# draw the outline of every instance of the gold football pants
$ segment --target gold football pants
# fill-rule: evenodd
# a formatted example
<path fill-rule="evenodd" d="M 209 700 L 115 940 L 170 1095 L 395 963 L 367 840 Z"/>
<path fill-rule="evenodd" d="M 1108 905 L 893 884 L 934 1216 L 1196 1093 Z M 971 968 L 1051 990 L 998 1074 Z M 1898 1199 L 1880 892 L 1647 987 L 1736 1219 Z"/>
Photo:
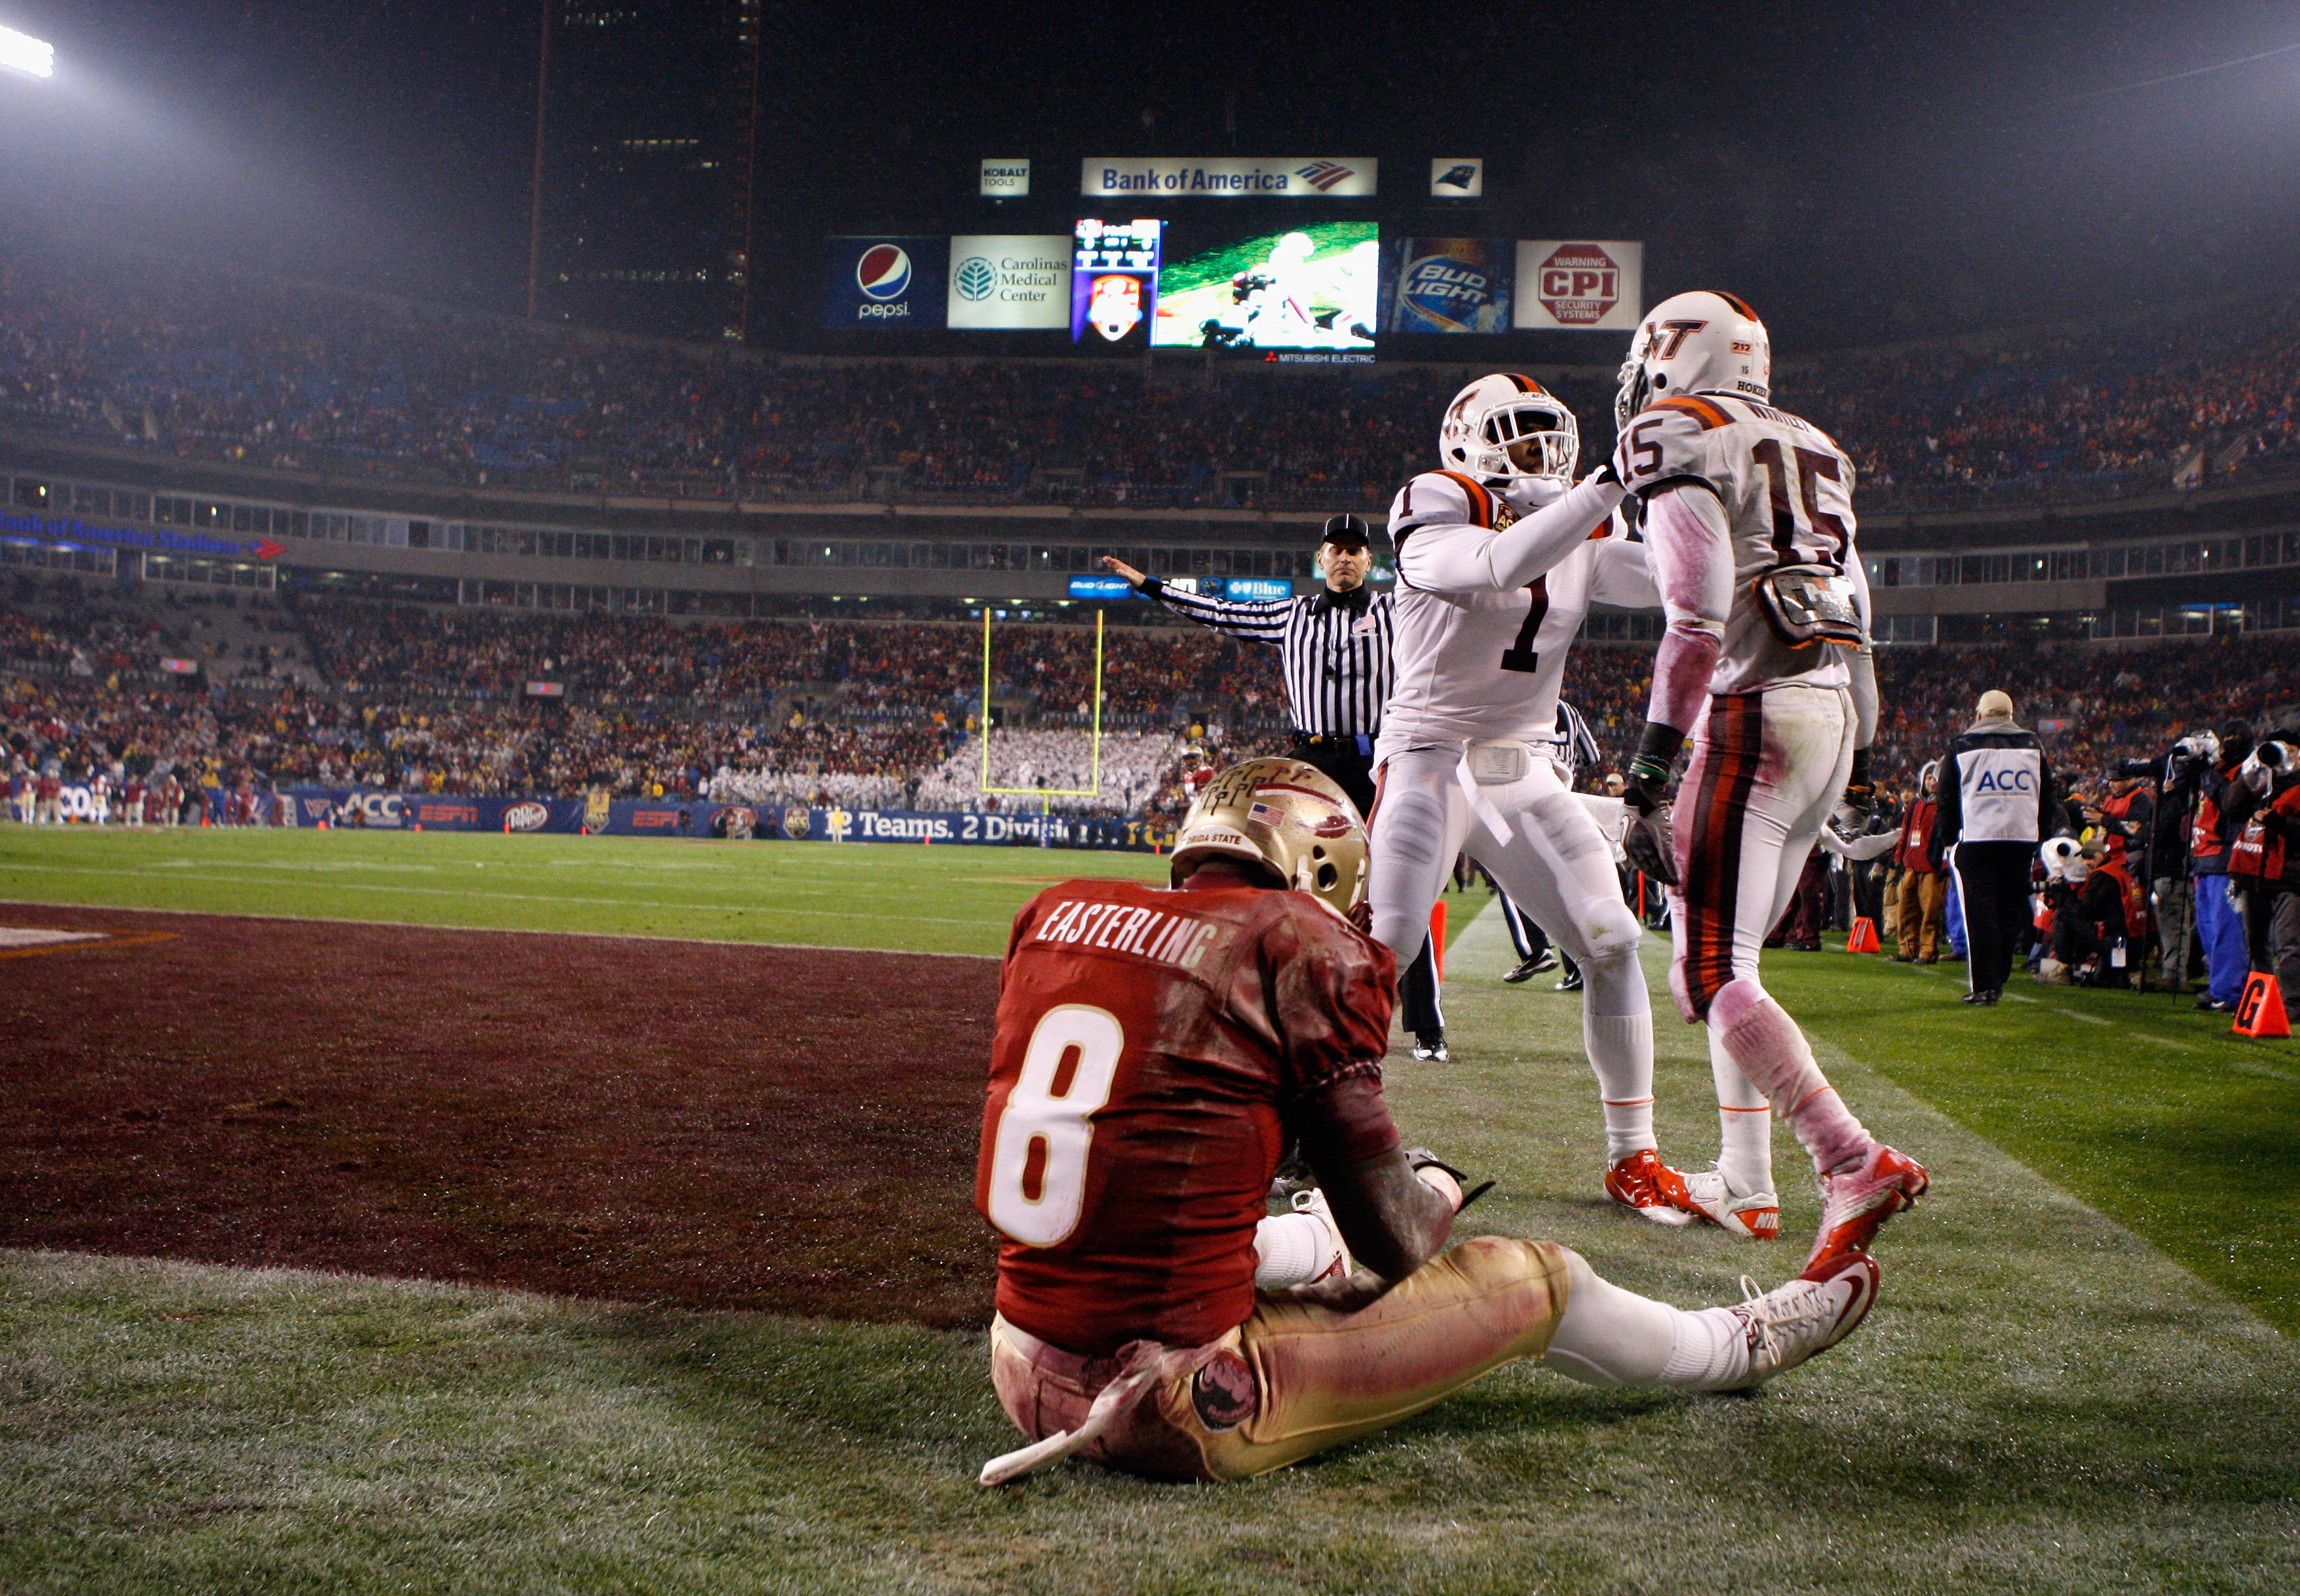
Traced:
<path fill-rule="evenodd" d="M 1131 1412 L 1082 1453 L 1115 1467 L 1153 1477 L 1225 1481 L 1252 1477 L 1379 1430 L 1423 1410 L 1504 1362 L 1543 1356 L 1567 1303 L 1570 1251 L 1559 1244 L 1488 1236 L 1469 1240 L 1434 1258 L 1377 1302 L 1352 1315 L 1314 1306 L 1263 1302 L 1246 1323 L 1206 1347 L 1169 1352 L 1161 1376 Z M 1096 1393 L 1121 1372 L 1121 1359 L 1070 1354 L 1001 1319 L 991 1327 L 992 1374 L 1003 1406 L 1024 1433 L 1036 1440 L 1082 1424 Z M 1224 1393 L 1245 1392 L 1243 1417 L 1229 1410 Z"/>

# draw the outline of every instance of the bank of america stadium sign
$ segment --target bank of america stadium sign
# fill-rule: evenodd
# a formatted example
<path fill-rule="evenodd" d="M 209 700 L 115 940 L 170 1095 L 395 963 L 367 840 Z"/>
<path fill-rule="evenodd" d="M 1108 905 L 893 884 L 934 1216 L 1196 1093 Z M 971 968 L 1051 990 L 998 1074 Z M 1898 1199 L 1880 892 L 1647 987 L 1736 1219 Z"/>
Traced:
<path fill-rule="evenodd" d="M 1373 158 L 1305 157 L 1188 158 L 1088 157 L 1082 163 L 1081 195 L 1088 197 L 1367 197 L 1377 193 L 1378 162 Z"/>
<path fill-rule="evenodd" d="M 227 540 L 189 533 L 103 526 L 71 518 L 53 518 L 0 512 L 0 532 L 25 536 L 62 544 L 79 544 L 263 561 L 274 560 L 285 551 L 284 546 L 266 539 Z"/>

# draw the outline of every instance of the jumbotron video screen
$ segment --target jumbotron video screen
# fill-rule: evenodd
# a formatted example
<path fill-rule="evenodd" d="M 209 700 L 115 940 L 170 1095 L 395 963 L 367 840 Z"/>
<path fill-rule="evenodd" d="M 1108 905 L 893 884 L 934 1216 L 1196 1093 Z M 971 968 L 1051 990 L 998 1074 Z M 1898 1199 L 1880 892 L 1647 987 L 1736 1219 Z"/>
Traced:
<path fill-rule="evenodd" d="M 1349 351 L 1369 359 L 1375 349 L 1380 282 L 1379 226 L 1371 221 L 1333 221 L 1246 236 L 1211 223 L 1170 222 L 1152 338 L 1154 345 L 1247 351 Z"/>

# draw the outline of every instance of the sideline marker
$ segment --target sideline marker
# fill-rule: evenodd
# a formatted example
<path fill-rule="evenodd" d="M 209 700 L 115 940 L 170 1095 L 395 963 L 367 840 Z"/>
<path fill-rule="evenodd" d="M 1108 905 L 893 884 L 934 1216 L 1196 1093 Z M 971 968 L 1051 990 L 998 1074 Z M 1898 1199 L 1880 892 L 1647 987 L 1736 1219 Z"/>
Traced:
<path fill-rule="evenodd" d="M 1844 950 L 1850 953 L 1874 953 L 1881 952 L 1881 945 L 1873 922 L 1869 917 L 1859 917 L 1854 919 Z"/>
<path fill-rule="evenodd" d="M 2292 1035 L 2276 977 L 2271 973 L 2256 972 L 2250 975 L 2237 1006 L 2231 1027 L 2232 1034 L 2264 1039 L 2288 1037 Z"/>
<path fill-rule="evenodd" d="M 1447 906 L 1442 895 L 1433 905 L 1430 919 L 1430 935 L 1434 972 L 1439 982 L 1443 982 L 1446 945 L 1446 931 L 1447 914 Z"/>

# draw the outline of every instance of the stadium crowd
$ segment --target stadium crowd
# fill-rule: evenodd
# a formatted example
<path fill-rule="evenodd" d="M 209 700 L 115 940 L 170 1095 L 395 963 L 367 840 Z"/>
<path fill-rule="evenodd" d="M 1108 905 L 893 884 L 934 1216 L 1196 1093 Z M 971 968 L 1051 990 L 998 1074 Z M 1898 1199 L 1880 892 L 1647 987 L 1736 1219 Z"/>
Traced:
<path fill-rule="evenodd" d="M 242 613 L 86 598 L 62 580 L 0 609 L 0 724 L 14 753 L 82 770 L 130 761 L 191 769 L 223 783 L 243 769 L 278 785 L 361 783 L 419 791 L 569 795 L 603 786 L 619 795 L 725 794 L 873 804 L 979 800 L 979 748 L 969 740 L 980 677 L 980 632 L 963 623 L 768 620 L 682 623 L 654 618 L 397 606 L 310 598 Z M 2236 717 L 2270 725 L 2300 696 L 2300 639 L 2279 636 L 2168 642 L 2128 650 L 2029 643 L 1880 650 L 1879 775 L 1905 783 L 1962 729 L 1970 682 L 1984 677 L 2012 692 L 2062 768 L 2100 772 L 2124 757 L 2154 756 L 2194 725 Z M 1129 802 L 1179 809 L 1174 730 L 1210 718 L 1219 758 L 1283 744 L 1274 653 L 1192 628 L 1115 628 L 1104 634 L 1105 728 L 1144 735 L 1104 742 L 1104 783 Z M 993 630 L 993 694 L 1014 727 L 993 739 L 1000 786 L 1082 787 L 1094 634 L 1077 625 L 1014 623 Z M 1565 687 L 1616 769 L 1634 745 L 1649 689 L 1645 650 L 1590 644 L 1574 651 Z M 297 628 L 325 685 L 167 685 L 155 668 L 172 651 L 207 654 L 253 628 L 259 638 Z M 524 698 L 527 681 L 562 680 L 564 698 Z"/>
<path fill-rule="evenodd" d="M 0 417 L 179 456 L 440 481 L 643 486 L 651 492 L 849 496 L 883 492 L 889 475 L 910 492 L 1104 503 L 1377 504 L 1428 461 L 1435 420 L 1462 373 L 1421 367 L 1272 373 L 1259 367 L 1154 378 L 1062 359 L 929 362 L 786 359 L 612 338 L 320 287 L 221 274 L 152 256 L 77 256 L 0 240 Z M 1843 440 L 1862 470 L 1868 503 L 2006 483 L 2099 492 L 2167 484 L 2176 469 L 2229 471 L 2247 459 L 2294 452 L 2300 309 L 2281 299 L 2254 305 L 2160 312 L 2126 324 L 1783 362 L 1776 395 Z M 1611 379 L 1567 376 L 1553 384 L 1582 419 L 1585 465 L 1611 447 Z"/>

